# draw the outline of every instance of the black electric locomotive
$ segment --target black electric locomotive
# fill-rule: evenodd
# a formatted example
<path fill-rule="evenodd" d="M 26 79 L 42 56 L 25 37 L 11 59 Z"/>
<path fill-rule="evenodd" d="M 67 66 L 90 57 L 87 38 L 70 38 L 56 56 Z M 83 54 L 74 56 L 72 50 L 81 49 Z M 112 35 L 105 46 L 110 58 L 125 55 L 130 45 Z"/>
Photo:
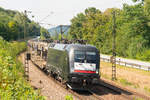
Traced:
<path fill-rule="evenodd" d="M 74 44 L 68 44 L 54 43 L 50 43 L 48 48 L 47 61 L 46 70 L 53 75 L 58 79 L 65 81 L 70 88 L 75 89 L 77 85 L 79 87 L 77 88 L 85 87 L 91 85 L 92 85 L 98 82 L 100 76 L 99 75 L 99 71 L 100 59 L 99 52 L 96 47 L 90 45 Z"/>

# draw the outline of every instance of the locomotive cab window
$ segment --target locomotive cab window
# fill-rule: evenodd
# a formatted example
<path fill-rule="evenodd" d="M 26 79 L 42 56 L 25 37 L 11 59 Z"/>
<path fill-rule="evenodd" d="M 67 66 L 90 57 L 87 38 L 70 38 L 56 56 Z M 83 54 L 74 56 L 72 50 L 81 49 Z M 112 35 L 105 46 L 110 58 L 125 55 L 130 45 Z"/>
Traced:
<path fill-rule="evenodd" d="M 86 57 L 87 63 L 96 63 L 96 53 L 94 52 L 86 52 Z"/>
<path fill-rule="evenodd" d="M 81 51 L 75 51 L 74 56 L 74 58 L 75 62 L 79 62 L 83 63 L 85 59 L 85 52 Z"/>

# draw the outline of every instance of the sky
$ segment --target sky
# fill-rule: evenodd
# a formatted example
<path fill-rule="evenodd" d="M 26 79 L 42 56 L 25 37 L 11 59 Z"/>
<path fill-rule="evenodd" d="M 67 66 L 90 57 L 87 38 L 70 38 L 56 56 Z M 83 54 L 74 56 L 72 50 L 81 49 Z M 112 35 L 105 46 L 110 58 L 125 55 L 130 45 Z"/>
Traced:
<path fill-rule="evenodd" d="M 0 0 L 0 7 L 2 7 L 6 9 L 16 10 L 22 12 L 25 10 L 30 11 L 32 12 L 27 14 L 30 19 L 40 23 L 46 23 L 41 25 L 46 28 L 54 27 L 54 26 L 62 24 L 62 25 L 66 25 L 70 24 L 70 20 L 79 13 L 82 12 L 84 12 L 85 9 L 89 7 L 95 7 L 100 10 L 103 11 L 104 11 L 108 8 L 112 8 L 113 7 L 118 8 L 122 8 L 123 4 L 125 3 L 129 4 L 133 4 L 132 1 L 133 0 Z M 31 17 L 34 16 L 34 18 Z M 48 25 L 49 24 L 51 25 Z"/>

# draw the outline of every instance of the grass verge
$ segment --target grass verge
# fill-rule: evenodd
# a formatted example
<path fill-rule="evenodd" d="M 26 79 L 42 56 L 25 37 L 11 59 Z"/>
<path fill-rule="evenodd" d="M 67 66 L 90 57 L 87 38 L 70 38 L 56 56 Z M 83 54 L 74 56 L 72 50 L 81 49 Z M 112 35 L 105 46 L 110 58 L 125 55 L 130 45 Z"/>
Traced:
<path fill-rule="evenodd" d="M 142 93 L 149 95 L 150 95 L 150 88 L 148 86 L 149 80 L 144 79 L 146 80 L 143 83 L 142 78 L 144 76 L 148 77 L 150 76 L 150 72 L 148 71 L 146 71 L 138 69 L 128 67 L 117 65 L 117 70 L 121 70 L 118 72 L 122 72 L 122 70 L 124 74 L 120 73 L 117 73 L 117 76 L 119 76 L 115 82 L 123 86 L 125 86 L 133 88 L 137 90 L 137 91 L 141 91 L 142 89 Z M 106 79 L 111 80 L 111 72 L 112 74 L 111 70 L 112 64 L 107 62 L 101 62 L 101 77 Z M 138 75 L 136 76 L 140 76 L 140 78 L 136 78 L 136 81 L 134 81 L 134 77 L 132 77 L 132 75 L 127 75 L 129 71 L 130 73 L 131 74 L 131 71 L 133 75 L 134 74 L 134 73 Z M 133 81 L 131 80 L 132 78 L 133 80 Z M 129 80 L 130 77 L 130 82 Z M 141 84 L 144 83 L 146 84 Z"/>

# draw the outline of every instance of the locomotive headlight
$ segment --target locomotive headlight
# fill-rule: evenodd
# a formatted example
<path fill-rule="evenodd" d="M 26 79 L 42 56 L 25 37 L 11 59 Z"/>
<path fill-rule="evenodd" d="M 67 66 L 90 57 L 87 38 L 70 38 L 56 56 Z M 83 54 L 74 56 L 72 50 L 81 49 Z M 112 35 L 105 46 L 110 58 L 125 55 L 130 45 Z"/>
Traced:
<path fill-rule="evenodd" d="M 100 71 L 96 70 L 96 74 L 100 73 L 98 72 Z"/>
<path fill-rule="evenodd" d="M 70 70 L 71 73 L 75 71 L 74 70 L 72 67 Z"/>

